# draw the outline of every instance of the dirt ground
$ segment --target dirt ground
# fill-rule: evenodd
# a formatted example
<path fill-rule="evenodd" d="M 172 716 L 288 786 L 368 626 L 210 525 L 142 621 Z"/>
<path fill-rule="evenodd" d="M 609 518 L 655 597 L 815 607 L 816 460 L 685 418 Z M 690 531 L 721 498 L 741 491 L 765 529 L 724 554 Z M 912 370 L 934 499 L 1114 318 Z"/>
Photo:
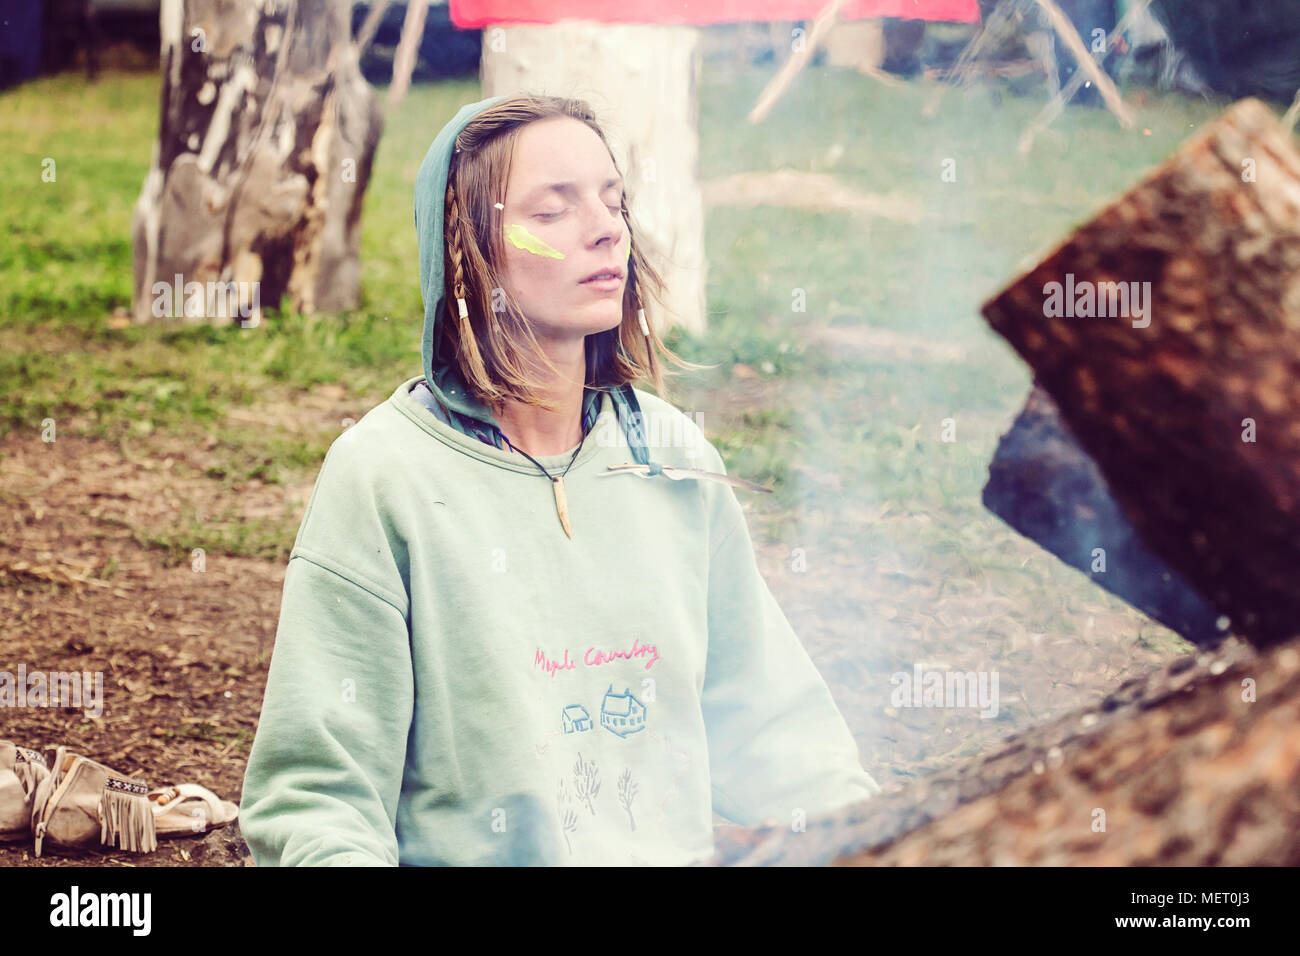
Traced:
<path fill-rule="evenodd" d="M 118 444 L 79 437 L 66 427 L 49 444 L 34 429 L 0 440 L 0 670 L 77 670 L 103 673 L 103 714 L 89 719 L 80 709 L 0 708 L 0 736 L 35 750 L 62 744 L 155 786 L 193 781 L 236 803 L 257 722 L 278 614 L 284 562 L 191 551 L 186 528 L 263 519 L 293 535 L 316 475 L 288 484 L 234 483 L 209 477 L 223 450 L 207 442 L 160 433 Z M 1124 680 L 1169 658 L 1168 652 L 1134 643 L 1143 618 L 1097 592 L 1094 605 L 1065 596 L 1063 612 L 1090 621 L 1085 639 L 1035 631 L 1012 613 L 1024 596 L 995 577 L 966 581 L 939 560 L 926 567 L 900 567 L 896 560 L 865 553 L 854 544 L 866 524 L 897 521 L 900 536 L 927 516 L 854 510 L 854 488 L 837 489 L 837 521 L 808 516 L 802 536 L 833 557 L 816 576 L 785 573 L 789 548 L 775 542 L 758 513 L 750 521 L 760 569 L 844 709 L 867 765 L 884 785 L 916 779 L 990 746 L 1010 733 L 1103 696 Z M 886 675 L 917 660 L 948 656 L 958 668 L 1000 661 L 1006 693 L 1003 720 L 963 722 L 931 709 L 892 713 L 880 691 Z M 119 851 L 48 851 L 37 861 L 29 841 L 0 846 L 0 865 L 251 865 L 234 824 L 205 835 L 168 840 L 147 858 Z M 369 408 L 329 386 L 292 405 L 302 428 L 329 429 Z M 239 411 L 247 424 L 286 423 L 284 398 Z M 1006 541 L 1017 560 L 1051 561 L 1008 531 Z M 739 410 L 759 399 L 740 383 L 730 402 Z M 872 632 L 870 648 L 845 636 Z"/>
<path fill-rule="evenodd" d="M 254 730 L 272 642 L 284 569 L 276 562 L 205 554 L 201 564 L 166 567 L 158 550 L 138 541 L 138 529 L 163 529 L 182 499 L 201 508 L 218 506 L 223 492 L 178 451 L 173 457 L 132 461 L 108 444 L 61 436 L 54 444 L 13 437 L 1 447 L 0 493 L 5 500 L 0 548 L 0 606 L 6 662 L 12 673 L 21 660 L 31 669 L 103 672 L 103 716 L 87 720 L 83 710 L 29 707 L 0 712 L 0 733 L 22 746 L 41 748 L 62 744 L 155 786 L 188 781 L 203 784 L 224 799 L 237 799 Z M 151 865 L 240 864 L 241 843 L 232 829 L 169 842 L 147 860 Z M 99 851 L 66 855 L 54 850 L 35 861 L 29 842 L 0 847 L 0 865 L 127 864 L 138 861 L 133 854 Z M 247 502 L 293 494 L 295 488 L 234 488 Z"/>
<path fill-rule="evenodd" d="M 121 443 L 77 438 L 73 421 L 46 444 L 35 429 L 0 440 L 0 669 L 15 674 L 21 661 L 29 670 L 103 672 L 102 716 L 74 708 L 0 708 L 0 736 L 35 750 L 63 745 L 156 787 L 183 782 L 201 783 L 223 799 L 238 802 L 248 752 L 254 737 L 278 615 L 285 563 L 186 548 L 186 529 L 205 524 L 234 526 L 251 518 L 294 529 L 306 504 L 314 475 L 297 484 L 234 483 L 209 477 L 224 452 L 213 443 L 159 433 Z M 166 840 L 149 856 L 116 851 L 66 851 L 46 848 L 38 860 L 29 840 L 0 844 L 0 865 L 249 865 L 248 853 L 235 823 L 207 834 Z M 328 386 L 294 405 L 289 430 L 330 427 L 361 411 Z M 271 420 L 284 428 L 286 407 L 269 404 L 235 412 L 246 425 Z"/>

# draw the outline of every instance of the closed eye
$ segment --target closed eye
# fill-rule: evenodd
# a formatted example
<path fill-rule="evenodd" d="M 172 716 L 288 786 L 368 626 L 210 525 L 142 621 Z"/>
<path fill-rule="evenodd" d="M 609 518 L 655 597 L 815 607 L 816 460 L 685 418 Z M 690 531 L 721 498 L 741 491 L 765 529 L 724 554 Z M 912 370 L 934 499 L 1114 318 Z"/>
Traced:
<path fill-rule="evenodd" d="M 563 215 L 567 210 L 557 212 L 535 214 L 534 218 L 538 218 L 547 221 L 553 220 Z M 612 215 L 616 217 L 621 215 L 622 209 L 621 201 L 619 204 L 606 204 Z"/>

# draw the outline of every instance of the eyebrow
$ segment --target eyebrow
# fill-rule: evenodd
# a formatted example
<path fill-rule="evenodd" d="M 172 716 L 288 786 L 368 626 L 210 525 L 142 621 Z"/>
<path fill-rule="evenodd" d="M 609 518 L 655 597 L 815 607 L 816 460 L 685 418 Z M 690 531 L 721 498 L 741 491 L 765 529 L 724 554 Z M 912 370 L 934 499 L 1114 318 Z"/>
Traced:
<path fill-rule="evenodd" d="M 571 193 L 575 191 L 579 184 L 569 181 L 541 185 L 530 191 L 527 195 L 529 201 L 539 198 L 543 194 L 548 192 Z M 601 188 L 603 192 L 615 187 L 620 187 L 624 186 L 624 180 L 620 177 L 608 179 Z"/>

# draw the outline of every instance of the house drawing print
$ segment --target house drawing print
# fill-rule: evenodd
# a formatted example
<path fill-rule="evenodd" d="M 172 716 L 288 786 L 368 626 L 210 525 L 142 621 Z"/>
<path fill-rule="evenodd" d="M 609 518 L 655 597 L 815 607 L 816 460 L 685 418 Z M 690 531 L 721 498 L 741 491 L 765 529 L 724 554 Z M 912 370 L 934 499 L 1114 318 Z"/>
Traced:
<path fill-rule="evenodd" d="M 564 708 L 562 712 L 562 720 L 563 730 L 565 734 L 577 733 L 591 730 L 593 726 L 589 713 L 581 704 L 573 704 Z"/>
<path fill-rule="evenodd" d="M 621 695 L 614 695 L 611 684 L 602 701 L 600 723 L 606 729 L 620 737 L 624 737 L 645 729 L 645 706 L 627 690 Z"/>

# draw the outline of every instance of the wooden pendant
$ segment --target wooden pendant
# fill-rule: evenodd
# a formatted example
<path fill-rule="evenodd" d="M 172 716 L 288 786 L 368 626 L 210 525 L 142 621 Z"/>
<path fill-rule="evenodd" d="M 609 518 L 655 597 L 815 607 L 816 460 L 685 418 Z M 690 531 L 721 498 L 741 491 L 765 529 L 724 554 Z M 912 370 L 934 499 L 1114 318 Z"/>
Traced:
<path fill-rule="evenodd" d="M 564 481 L 562 477 L 554 477 L 553 486 L 557 510 L 562 527 L 568 537 L 572 538 Z"/>

